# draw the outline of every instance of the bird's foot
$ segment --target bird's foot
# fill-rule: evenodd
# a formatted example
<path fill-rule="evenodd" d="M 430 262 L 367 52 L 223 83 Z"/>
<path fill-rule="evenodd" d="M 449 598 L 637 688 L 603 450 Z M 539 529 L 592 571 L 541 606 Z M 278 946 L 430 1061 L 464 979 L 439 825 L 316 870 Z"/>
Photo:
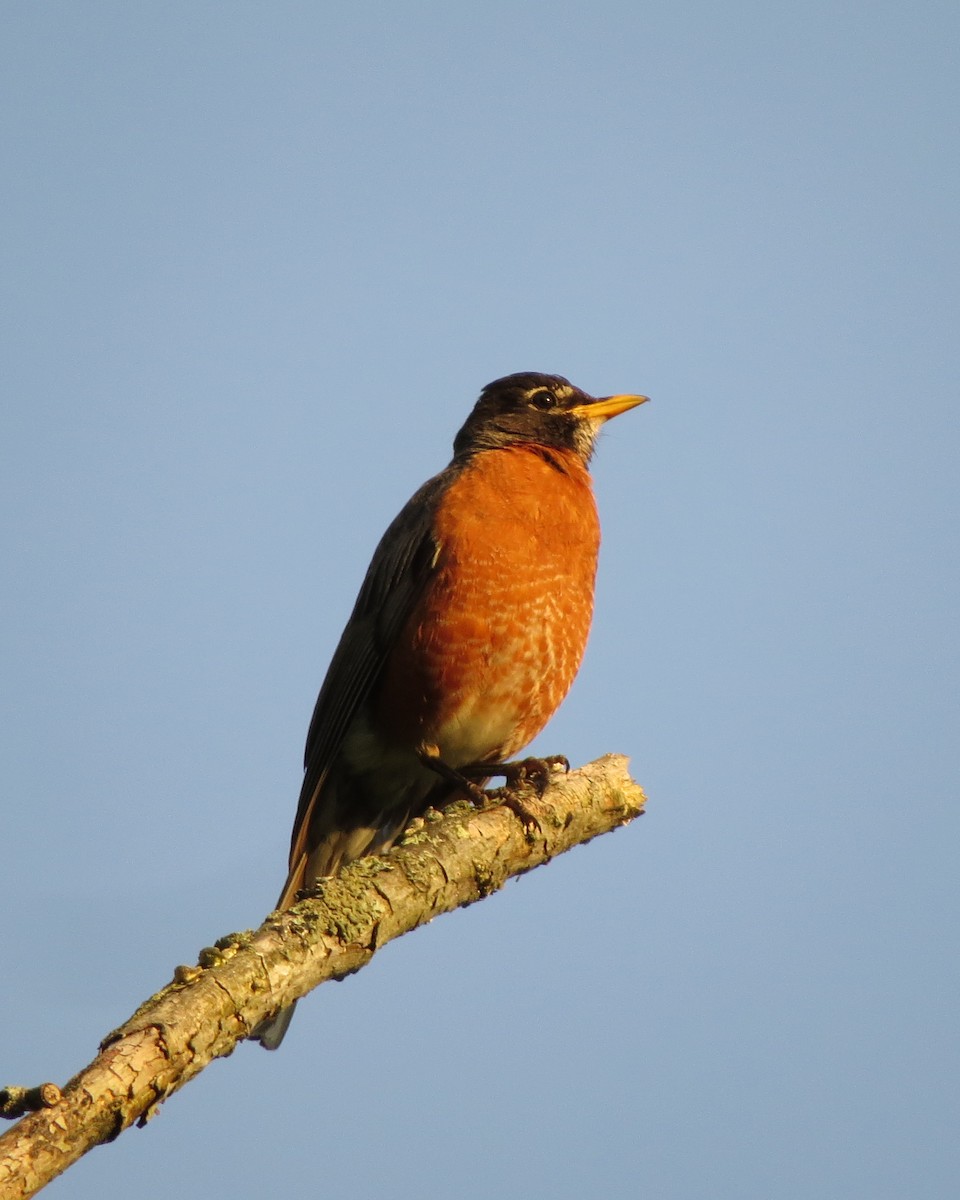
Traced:
<path fill-rule="evenodd" d="M 527 829 L 540 829 L 539 820 L 524 802 L 521 792 L 529 787 L 538 798 L 542 796 L 554 771 L 570 772 L 569 761 L 562 755 L 526 758 L 509 762 L 476 762 L 457 768 L 450 767 L 441 757 L 438 746 L 423 743 L 417 752 L 421 763 L 461 791 L 478 807 L 500 805 L 509 808 Z M 492 776 L 504 777 L 507 785 L 493 791 L 486 791 L 482 785 Z"/>
<path fill-rule="evenodd" d="M 562 754 L 543 757 L 533 757 L 507 762 L 480 762 L 466 765 L 460 769 L 464 776 L 478 778 L 487 778 L 493 776 L 505 777 L 507 787 L 527 784 L 532 786 L 540 796 L 546 788 L 554 771 L 562 770 L 566 774 L 570 769 L 569 761 Z"/>
<path fill-rule="evenodd" d="M 531 757 L 510 762 L 471 764 L 461 769 L 464 775 L 475 775 L 485 778 L 492 776 L 503 776 L 507 784 L 491 793 L 483 793 L 486 798 L 509 809 L 528 830 L 541 830 L 540 821 L 523 800 L 523 789 L 530 787 L 538 798 L 542 796 L 554 771 L 570 772 L 569 761 L 561 755 L 542 757 Z"/>

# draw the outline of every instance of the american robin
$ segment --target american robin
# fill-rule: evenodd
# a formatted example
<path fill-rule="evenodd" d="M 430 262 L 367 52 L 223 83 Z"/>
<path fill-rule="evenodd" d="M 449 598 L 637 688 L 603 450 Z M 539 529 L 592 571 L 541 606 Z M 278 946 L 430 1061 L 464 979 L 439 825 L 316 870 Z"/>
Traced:
<path fill-rule="evenodd" d="M 642 395 L 591 397 L 559 376 L 518 372 L 487 385 L 455 440 L 452 463 L 421 487 L 388 528 L 376 550 L 321 689 L 307 735 L 304 779 L 292 836 L 288 877 L 277 908 L 291 907 L 300 891 L 364 854 L 388 849 L 412 817 L 509 770 L 506 762 L 541 731 L 566 694 L 579 667 L 590 627 L 600 530 L 587 464 L 604 421 L 646 401 Z M 263 1023 L 254 1034 L 268 1050 L 279 1046 L 293 1011 L 291 1005 Z"/>

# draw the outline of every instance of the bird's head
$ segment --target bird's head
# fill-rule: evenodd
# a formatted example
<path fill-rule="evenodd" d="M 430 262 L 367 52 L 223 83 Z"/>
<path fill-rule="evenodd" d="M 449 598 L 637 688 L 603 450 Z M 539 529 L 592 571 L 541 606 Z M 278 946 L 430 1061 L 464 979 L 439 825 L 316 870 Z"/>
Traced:
<path fill-rule="evenodd" d="M 621 394 L 597 398 L 582 391 L 560 376 L 526 372 L 506 376 L 487 385 L 453 443 L 456 457 L 485 450 L 528 444 L 576 452 L 585 463 L 589 461 L 600 429 L 607 420 L 646 401 L 648 397 L 632 394 Z"/>

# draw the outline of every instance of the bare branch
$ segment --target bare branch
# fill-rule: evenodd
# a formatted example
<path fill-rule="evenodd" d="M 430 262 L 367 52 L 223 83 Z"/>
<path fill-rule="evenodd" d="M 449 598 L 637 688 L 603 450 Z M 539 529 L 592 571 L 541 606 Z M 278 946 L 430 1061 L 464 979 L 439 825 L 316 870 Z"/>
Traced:
<path fill-rule="evenodd" d="M 30 1113 L 0 1139 L 0 1200 L 19 1200 L 34 1194 L 95 1145 L 111 1140 L 132 1124 L 149 1121 L 164 1100 L 216 1058 L 228 1055 L 264 1018 L 329 979 L 340 979 L 364 966 L 380 946 L 444 913 L 479 900 L 502 886 L 508 878 L 544 864 L 557 855 L 633 819 L 644 810 L 643 790 L 628 776 L 626 758 L 610 755 L 569 774 L 555 773 L 542 796 L 513 788 L 500 805 L 479 809 L 462 802 L 412 823 L 401 844 L 387 856 L 360 859 L 288 912 L 272 914 L 257 931 L 226 936 L 200 955 L 198 966 L 177 967 L 173 981 L 143 1004 L 128 1022 L 107 1036 L 96 1059 L 67 1084 L 52 1106 Z"/>

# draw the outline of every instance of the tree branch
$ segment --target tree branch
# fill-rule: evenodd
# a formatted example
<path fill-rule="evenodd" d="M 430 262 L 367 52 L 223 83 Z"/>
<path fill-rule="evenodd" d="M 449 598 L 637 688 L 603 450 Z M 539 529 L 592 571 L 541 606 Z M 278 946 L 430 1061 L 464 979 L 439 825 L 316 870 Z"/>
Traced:
<path fill-rule="evenodd" d="M 94 1146 L 111 1140 L 132 1124 L 149 1121 L 164 1101 L 215 1058 L 228 1055 L 264 1018 L 329 979 L 340 979 L 364 966 L 379 947 L 441 914 L 472 903 L 501 888 L 507 879 L 545 863 L 558 854 L 632 820 L 644 810 L 644 793 L 628 775 L 626 758 L 610 755 L 568 774 L 555 773 L 542 796 L 521 787 L 503 794 L 499 805 L 478 809 L 462 802 L 413 822 L 399 845 L 388 856 L 361 858 L 288 912 L 272 914 L 257 931 L 230 935 L 201 953 L 198 966 L 176 968 L 173 981 L 149 1000 L 122 1026 L 104 1039 L 98 1057 L 66 1085 L 52 1105 L 30 1113 L 0 1139 L 0 1200 L 20 1200 L 33 1194 Z"/>

